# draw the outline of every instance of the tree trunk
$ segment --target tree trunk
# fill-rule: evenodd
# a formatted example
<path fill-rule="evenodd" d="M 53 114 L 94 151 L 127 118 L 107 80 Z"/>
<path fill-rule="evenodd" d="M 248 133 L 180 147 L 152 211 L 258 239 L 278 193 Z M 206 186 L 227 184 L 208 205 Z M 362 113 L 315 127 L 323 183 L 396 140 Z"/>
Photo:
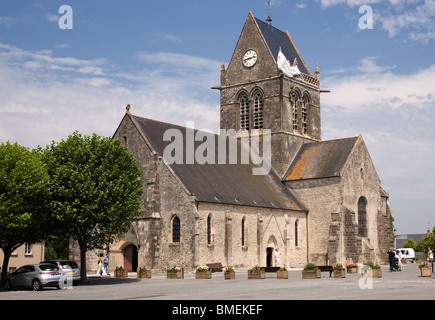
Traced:
<path fill-rule="evenodd" d="M 2 267 L 1 278 L 0 278 L 1 280 L 0 285 L 1 283 L 1 287 L 3 287 L 5 279 L 7 275 L 8 265 L 10 257 L 12 252 L 10 248 L 2 248 L 4 247 L 0 248 L 3 250 L 4 258 Z"/>
<path fill-rule="evenodd" d="M 86 242 L 82 240 L 78 240 L 79 245 L 80 249 L 80 259 L 81 263 L 80 264 L 81 280 L 80 280 L 82 284 L 87 284 L 88 282 L 86 268 L 87 270 L 86 263 L 86 258 L 87 246 Z"/>
<path fill-rule="evenodd" d="M 2 267 L 1 271 L 2 269 L 0 280 L 0 287 L 3 287 L 5 279 L 7 275 L 9 261 L 13 250 L 14 250 L 21 246 L 24 243 L 21 243 L 14 245 L 11 246 L 3 243 L 2 247 L 1 245 L 2 252 L 3 250 L 4 258 Z"/>

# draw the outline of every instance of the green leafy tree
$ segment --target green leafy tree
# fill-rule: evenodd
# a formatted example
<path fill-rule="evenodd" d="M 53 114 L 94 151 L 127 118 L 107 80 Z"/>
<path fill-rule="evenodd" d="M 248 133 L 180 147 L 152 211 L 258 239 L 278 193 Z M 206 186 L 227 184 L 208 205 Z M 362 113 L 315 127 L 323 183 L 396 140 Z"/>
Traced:
<path fill-rule="evenodd" d="M 49 193 L 49 177 L 42 162 L 37 154 L 22 146 L 17 143 L 13 144 L 8 142 L 0 144 L 0 247 L 4 254 L 4 258 L 2 266 L 2 280 L 6 276 L 10 256 L 13 250 L 14 250 L 26 242 L 33 243 L 38 242 L 46 237 L 47 208 Z"/>
<path fill-rule="evenodd" d="M 418 245 L 417 247 L 418 251 L 425 252 L 427 255 L 428 251 L 428 248 L 431 248 L 432 250 L 433 251 L 435 247 L 435 238 L 434 233 L 428 233 L 428 234 L 418 241 Z"/>
<path fill-rule="evenodd" d="M 115 240 L 117 236 L 126 232 L 131 222 L 135 220 L 140 213 L 142 189 L 141 174 L 140 166 L 126 148 L 122 146 L 118 140 L 96 135 L 84 136 L 76 132 L 58 143 L 54 142 L 41 152 L 52 181 L 51 187 L 52 199 L 51 206 L 55 219 L 54 230 L 77 241 L 80 247 L 81 271 L 82 282 L 87 282 L 86 269 L 86 251 L 97 248 L 103 249 Z"/>
<path fill-rule="evenodd" d="M 415 250 L 416 250 L 417 246 L 417 245 L 414 239 L 409 239 L 405 241 L 404 242 L 402 247 L 405 248 L 411 248 Z"/>

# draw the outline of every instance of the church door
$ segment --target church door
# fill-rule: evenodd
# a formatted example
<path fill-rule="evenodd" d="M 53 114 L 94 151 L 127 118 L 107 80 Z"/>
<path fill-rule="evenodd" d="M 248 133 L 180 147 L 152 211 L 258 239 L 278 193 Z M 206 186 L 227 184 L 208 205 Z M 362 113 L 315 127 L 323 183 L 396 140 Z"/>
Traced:
<path fill-rule="evenodd" d="M 269 246 L 266 250 L 266 266 L 269 267 L 273 266 L 273 254 L 274 248 L 270 247 Z"/>
<path fill-rule="evenodd" d="M 135 245 L 131 244 L 124 248 L 124 267 L 127 271 L 131 272 L 135 272 L 137 271 L 138 263 L 138 253 L 137 248 Z"/>

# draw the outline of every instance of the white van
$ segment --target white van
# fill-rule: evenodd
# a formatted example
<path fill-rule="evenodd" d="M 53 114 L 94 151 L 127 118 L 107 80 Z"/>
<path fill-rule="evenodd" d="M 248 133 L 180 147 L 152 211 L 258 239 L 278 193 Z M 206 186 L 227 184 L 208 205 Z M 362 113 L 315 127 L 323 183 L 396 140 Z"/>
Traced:
<path fill-rule="evenodd" d="M 415 260 L 415 254 L 414 249 L 410 248 L 399 248 L 396 250 L 400 250 L 402 254 L 402 258 L 406 258 L 407 260 L 412 262 L 413 264 Z"/>

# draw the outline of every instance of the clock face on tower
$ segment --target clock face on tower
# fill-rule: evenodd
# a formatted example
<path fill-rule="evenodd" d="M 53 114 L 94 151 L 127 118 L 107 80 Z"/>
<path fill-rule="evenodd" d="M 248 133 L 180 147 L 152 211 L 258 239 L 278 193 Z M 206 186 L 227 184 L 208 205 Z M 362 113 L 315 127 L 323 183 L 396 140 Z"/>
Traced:
<path fill-rule="evenodd" d="M 250 49 L 244 54 L 242 62 L 245 67 L 250 67 L 254 66 L 257 61 L 257 54 L 255 50 Z"/>

